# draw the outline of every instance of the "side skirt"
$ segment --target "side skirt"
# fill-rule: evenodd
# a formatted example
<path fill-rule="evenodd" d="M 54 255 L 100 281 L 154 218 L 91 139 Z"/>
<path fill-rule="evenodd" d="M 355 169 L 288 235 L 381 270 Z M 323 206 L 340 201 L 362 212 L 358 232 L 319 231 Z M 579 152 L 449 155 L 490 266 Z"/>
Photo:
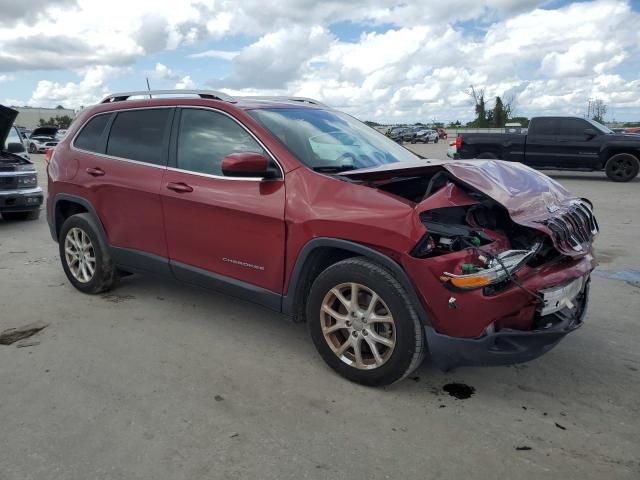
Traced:
<path fill-rule="evenodd" d="M 173 279 L 188 284 L 212 290 L 266 307 L 277 312 L 281 312 L 282 295 L 248 283 L 175 261 L 156 255 L 131 249 L 115 247 L 110 247 L 110 252 L 116 266 L 124 270 L 144 274 L 150 274 L 161 277 Z"/>

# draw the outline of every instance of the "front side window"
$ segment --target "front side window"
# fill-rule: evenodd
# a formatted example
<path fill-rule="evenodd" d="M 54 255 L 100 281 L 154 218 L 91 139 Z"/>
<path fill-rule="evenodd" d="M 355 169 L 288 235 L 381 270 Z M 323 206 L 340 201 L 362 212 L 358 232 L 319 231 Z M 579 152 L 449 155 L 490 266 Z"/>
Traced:
<path fill-rule="evenodd" d="M 76 148 L 97 153 L 104 153 L 99 144 L 111 114 L 102 114 L 91 119 L 83 128 L 79 135 L 75 140 L 74 145 Z"/>
<path fill-rule="evenodd" d="M 267 156 L 267 154 L 252 136 L 235 121 L 223 114 L 209 110 L 193 109 L 182 109 L 177 154 L 177 167 L 184 170 L 200 173 L 223 176 L 221 166 L 223 158 L 231 153 L 254 152 Z"/>
<path fill-rule="evenodd" d="M 558 135 L 571 136 L 575 136 L 584 137 L 584 130 L 591 127 L 591 125 L 585 121 L 581 119 L 573 118 L 563 118 L 559 120 Z"/>
<path fill-rule="evenodd" d="M 167 124 L 171 110 L 164 107 L 164 109 L 149 109 L 124 111 L 117 114 L 110 131 L 106 153 L 111 156 L 159 165 L 164 163 L 165 155 L 164 143 L 167 132 Z"/>
<path fill-rule="evenodd" d="M 420 161 L 419 157 L 378 132 L 348 115 L 338 112 L 312 108 L 274 108 L 253 110 L 249 113 L 285 145 L 303 164 L 317 171 L 330 173 L 363 168 L 374 167 L 391 163 Z"/>

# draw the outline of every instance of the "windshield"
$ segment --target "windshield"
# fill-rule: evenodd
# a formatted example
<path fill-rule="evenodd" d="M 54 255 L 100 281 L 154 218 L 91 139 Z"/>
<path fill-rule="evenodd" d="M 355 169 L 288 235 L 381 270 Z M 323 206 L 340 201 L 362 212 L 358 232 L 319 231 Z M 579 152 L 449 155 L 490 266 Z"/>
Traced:
<path fill-rule="evenodd" d="M 372 167 L 393 163 L 420 160 L 417 156 L 368 126 L 343 113 L 318 109 L 299 108 L 276 109 L 258 109 L 248 112 L 284 144 L 303 164 L 317 171 L 335 172 Z"/>
<path fill-rule="evenodd" d="M 598 122 L 594 120 L 590 119 L 585 119 L 599 131 L 606 134 L 609 134 L 616 133 L 612 131 L 612 130 Z"/>

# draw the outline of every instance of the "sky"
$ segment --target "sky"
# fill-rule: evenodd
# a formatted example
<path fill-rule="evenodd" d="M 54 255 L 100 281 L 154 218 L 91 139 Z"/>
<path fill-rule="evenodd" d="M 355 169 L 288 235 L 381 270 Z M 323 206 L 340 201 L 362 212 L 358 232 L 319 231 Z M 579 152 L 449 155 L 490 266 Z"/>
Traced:
<path fill-rule="evenodd" d="M 588 99 L 600 99 L 608 106 L 606 121 L 640 121 L 640 0 L 549 1 L 529 0 L 451 0 L 436 2 L 421 0 L 206 0 L 108 0 L 0 0 L 0 100 L 4 105 L 77 108 L 95 103 L 111 92 L 146 89 L 146 77 L 154 89 L 217 89 L 233 95 L 290 95 L 311 97 L 363 119 L 387 123 L 472 120 L 474 103 L 468 93 L 470 85 L 483 90 L 489 100 L 498 95 L 512 100 L 516 115 L 529 116 L 551 114 L 584 115 Z"/>

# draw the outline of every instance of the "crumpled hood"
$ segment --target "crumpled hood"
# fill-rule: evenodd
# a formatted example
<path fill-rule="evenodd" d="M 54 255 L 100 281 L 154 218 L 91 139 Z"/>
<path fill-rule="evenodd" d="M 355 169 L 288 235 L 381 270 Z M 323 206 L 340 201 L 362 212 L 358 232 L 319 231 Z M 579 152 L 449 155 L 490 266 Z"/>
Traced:
<path fill-rule="evenodd" d="M 397 176 L 412 176 L 445 170 L 463 184 L 486 195 L 504 207 L 514 222 L 543 232 L 551 237 L 558 250 L 570 256 L 582 255 L 588 251 L 591 240 L 597 232 L 597 224 L 591 213 L 591 206 L 565 189 L 562 185 L 542 173 L 520 163 L 497 160 L 474 159 L 453 161 L 431 160 L 390 164 L 378 167 L 348 171 L 340 174 L 350 178 L 364 180 L 380 180 Z"/>
<path fill-rule="evenodd" d="M 0 148 L 4 149 L 5 143 L 10 131 L 19 112 L 10 108 L 0 105 Z"/>

